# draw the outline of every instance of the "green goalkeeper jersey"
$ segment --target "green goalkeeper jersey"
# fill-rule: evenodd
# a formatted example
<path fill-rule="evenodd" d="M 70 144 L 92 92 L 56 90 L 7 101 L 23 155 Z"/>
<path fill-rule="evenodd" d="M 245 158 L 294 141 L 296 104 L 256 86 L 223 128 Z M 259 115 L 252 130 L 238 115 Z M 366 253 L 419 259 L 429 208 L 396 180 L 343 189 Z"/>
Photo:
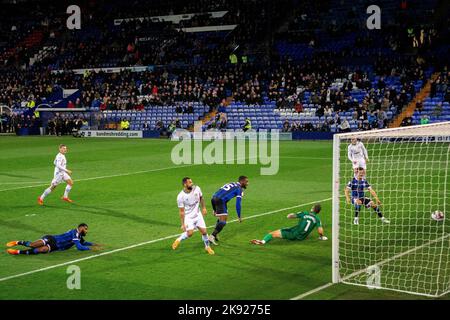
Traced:
<path fill-rule="evenodd" d="M 286 239 L 293 240 L 303 240 L 313 231 L 315 227 L 320 227 L 322 226 L 320 218 L 316 214 L 312 212 L 304 211 L 305 212 L 300 212 L 296 214 L 299 221 L 297 225 L 293 227 L 281 229 L 282 237 Z"/>

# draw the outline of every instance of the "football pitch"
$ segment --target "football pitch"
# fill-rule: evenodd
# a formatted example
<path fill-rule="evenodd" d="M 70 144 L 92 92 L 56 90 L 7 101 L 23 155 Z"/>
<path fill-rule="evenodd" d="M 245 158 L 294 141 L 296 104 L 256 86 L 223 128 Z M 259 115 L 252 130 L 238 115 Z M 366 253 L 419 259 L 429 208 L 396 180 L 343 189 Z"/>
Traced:
<path fill-rule="evenodd" d="M 171 160 L 171 152 L 176 143 L 166 140 L 140 139 L 79 139 L 68 137 L 0 137 L 0 242 L 4 248 L 0 253 L 0 299 L 269 299 L 290 299 L 295 297 L 309 299 L 428 299 L 423 297 L 382 290 L 374 290 L 342 284 L 330 286 L 331 276 L 331 196 L 332 142 L 280 141 L 280 168 L 277 175 L 260 176 L 260 165 L 243 164 L 225 165 L 174 165 Z M 210 201 L 213 193 L 226 183 L 234 181 L 241 175 L 249 176 L 250 183 L 242 202 L 242 223 L 237 222 L 233 199 L 228 205 L 230 213 L 229 222 L 220 235 L 220 245 L 214 247 L 216 254 L 210 257 L 204 250 L 200 235 L 196 232 L 191 239 L 182 242 L 176 251 L 171 249 L 172 242 L 181 233 L 176 198 L 182 188 L 181 179 L 187 175 L 202 188 L 208 211 L 206 222 L 210 233 L 215 223 Z M 73 248 L 67 251 L 31 256 L 11 256 L 6 253 L 5 243 L 11 240 L 36 240 L 47 234 L 59 234 L 75 227 L 82 222 L 89 224 L 89 233 L 85 240 L 104 244 L 104 250 L 97 252 L 81 252 Z M 306 241 L 296 242 L 274 239 L 269 245 L 262 247 L 249 245 L 249 240 L 262 237 L 269 231 L 294 225 L 295 221 L 285 219 L 288 213 L 307 210 L 316 202 L 322 203 L 321 218 L 328 241 L 319 241 L 315 230 Z M 60 186 L 47 198 L 43 207 L 37 205 L 36 199 L 48 185 L 53 176 L 53 162 L 59 143 L 66 143 L 69 149 L 67 156 L 68 168 L 72 170 L 75 183 L 70 195 L 75 202 L 71 205 L 60 200 L 64 187 Z M 68 290 L 66 283 L 68 276 L 67 267 L 77 265 L 81 271 L 81 290 Z"/>

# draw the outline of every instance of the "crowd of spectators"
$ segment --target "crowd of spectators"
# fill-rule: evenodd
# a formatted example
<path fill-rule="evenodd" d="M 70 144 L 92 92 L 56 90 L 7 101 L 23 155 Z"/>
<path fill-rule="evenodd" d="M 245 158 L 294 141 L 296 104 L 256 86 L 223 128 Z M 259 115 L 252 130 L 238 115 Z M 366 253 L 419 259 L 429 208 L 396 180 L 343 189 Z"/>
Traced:
<path fill-rule="evenodd" d="M 326 114 L 319 116 L 320 121 L 317 125 L 311 122 L 301 123 L 298 121 L 290 121 L 286 119 L 283 124 L 282 129 L 283 132 L 305 131 L 322 131 L 327 132 L 331 131 L 331 126 L 335 124 L 338 132 L 350 132 L 351 131 L 349 120 L 346 118 L 342 118 L 338 110 L 334 115 Z M 388 124 L 388 119 L 386 111 L 382 110 L 367 111 L 364 109 L 358 109 L 352 112 L 352 120 L 356 121 L 357 126 L 356 131 L 362 131 L 386 128 Z"/>
<path fill-rule="evenodd" d="M 46 128 L 46 134 L 49 135 L 61 136 L 66 135 L 71 135 L 76 134 L 79 130 L 83 129 L 88 128 L 89 124 L 88 119 L 71 114 L 69 115 L 56 113 L 53 117 L 48 120 Z"/>
<path fill-rule="evenodd" d="M 155 105 L 177 105 L 176 113 L 193 113 L 192 103 L 196 101 L 203 102 L 213 111 L 220 107 L 229 96 L 237 101 L 255 105 L 262 104 L 264 97 L 276 102 L 277 107 L 281 109 L 291 109 L 299 113 L 304 112 L 305 92 L 311 93 L 305 103 L 317 106 L 315 117 L 328 119 L 336 112 L 345 112 L 354 109 L 354 120 L 358 120 L 358 129 L 382 128 L 387 125 L 386 112 L 394 106 L 399 113 L 409 101 L 408 95 L 415 96 L 414 80 L 425 79 L 424 70 L 428 65 L 424 61 L 420 64 L 415 60 L 409 61 L 410 65 L 399 62 L 389 70 L 380 70 L 381 78 L 375 83 L 369 80 L 367 73 L 358 70 L 350 72 L 337 64 L 329 55 L 321 54 L 302 64 L 287 62 L 276 65 L 246 64 L 217 66 L 164 68 L 139 72 L 123 71 L 119 73 L 89 72 L 80 75 L 71 72 L 53 73 L 49 72 L 40 74 L 43 80 L 39 82 L 39 76 L 30 72 L 20 72 L 9 82 L 2 78 L 0 82 L 0 87 L 5 89 L 0 96 L 0 102 L 10 106 L 27 105 L 36 106 L 43 102 L 53 93 L 61 87 L 71 86 L 81 89 L 81 97 L 67 103 L 68 108 L 84 108 L 96 110 L 143 110 Z M 400 91 L 387 85 L 384 76 L 397 76 L 402 84 Z M 352 89 L 364 89 L 365 95 L 361 102 L 351 97 Z M 432 85 L 432 92 L 443 89 L 442 80 L 438 79 Z M 340 123 L 327 121 L 325 127 L 315 128 L 324 131 L 331 125 Z M 294 130 L 312 130 L 310 126 L 300 128 L 293 123 Z M 334 86 L 336 79 L 343 79 L 342 86 Z M 189 102 L 182 106 L 177 102 Z"/>
<path fill-rule="evenodd" d="M 281 22 L 288 11 L 280 10 L 282 6 L 292 6 L 292 1 L 282 0 L 276 3 L 270 0 L 256 1 L 252 0 L 216 1 L 205 0 L 196 2 L 194 5 L 185 1 L 169 0 L 156 5 L 137 0 L 134 6 L 119 2 L 110 3 L 100 1 L 94 5 L 90 4 L 82 7 L 82 22 L 83 28 L 81 32 L 74 32 L 66 28 L 63 20 L 65 12 L 58 5 L 45 25 L 42 43 L 52 48 L 42 60 L 35 63 L 32 67 L 49 66 L 53 69 L 63 70 L 104 66 L 113 67 L 178 64 L 222 64 L 227 62 L 230 52 L 238 47 L 238 52 L 246 52 L 255 47 L 253 43 L 263 40 L 270 32 L 272 25 Z M 180 31 L 180 28 L 199 26 L 225 25 L 226 24 L 237 25 L 236 29 L 225 32 L 211 32 L 200 35 L 193 33 Z M 178 24 L 167 21 L 151 19 L 149 17 L 184 13 L 196 14 L 191 19 L 183 20 Z M 16 59 L 21 60 L 21 65 L 28 66 L 34 50 L 27 49 L 28 53 Z M 225 16 L 214 18 L 206 12 L 221 10 L 226 11 Z M 124 17 L 133 18 L 116 23 L 115 19 Z"/>
<path fill-rule="evenodd" d="M 15 113 L 9 114 L 3 112 L 0 116 L 0 133 L 14 133 L 18 134 L 21 128 L 22 129 L 38 130 L 42 125 L 41 119 L 34 116 Z"/>
<path fill-rule="evenodd" d="M 324 39 L 345 39 L 345 32 L 355 32 L 361 19 L 354 14 L 355 7 L 350 8 L 344 18 L 327 25 L 330 14 L 337 10 L 324 1 L 320 0 L 294 4 L 294 1 L 220 1 L 204 0 L 193 2 L 170 0 L 150 3 L 134 0 L 132 5 L 115 0 L 109 3 L 103 1 L 83 7 L 83 31 L 68 31 L 59 19 L 66 13 L 56 14 L 47 22 L 40 16 L 32 27 L 25 23 L 15 26 L 4 36 L 10 45 L 14 44 L 11 32 L 40 29 L 44 31 L 46 44 L 54 45 L 55 49 L 42 60 L 24 70 L 12 64 L 0 69 L 0 104 L 13 108 L 22 107 L 33 107 L 50 102 L 65 88 L 81 89 L 80 97 L 67 103 L 67 108 L 84 108 L 103 111 L 116 110 L 142 110 L 156 106 L 177 105 L 177 114 L 194 113 L 192 102 L 203 102 L 213 111 L 224 106 L 224 101 L 230 99 L 252 105 L 263 104 L 266 98 L 276 102 L 278 109 L 291 109 L 301 114 L 309 103 L 315 106 L 315 116 L 324 121 L 320 124 L 288 122 L 282 126 L 285 131 L 329 130 L 331 125 L 337 125 L 340 131 L 349 131 L 348 121 L 340 119 L 339 114 L 351 110 L 359 130 L 387 127 L 387 110 L 399 113 L 416 93 L 415 81 L 421 80 L 423 84 L 428 80 L 426 72 L 432 66 L 437 66 L 431 54 L 393 55 L 403 38 L 397 37 L 395 22 L 376 34 L 358 34 L 351 44 L 335 50 L 324 50 Z M 308 43 L 315 51 L 303 61 L 295 61 L 288 57 L 279 56 L 271 61 L 259 60 L 253 62 L 229 60 L 230 52 L 242 58 L 250 51 L 269 51 L 275 48 L 271 34 L 280 29 L 277 39 Z M 433 26 L 425 23 L 419 29 L 415 26 L 404 30 L 411 41 L 416 41 L 419 47 L 430 48 L 441 36 Z M 203 36 L 176 30 L 180 27 L 207 26 L 237 23 L 237 28 L 225 36 L 221 33 Z M 142 72 L 121 71 L 117 73 L 87 71 L 83 74 L 74 74 L 72 68 L 114 66 L 164 65 Z M 189 20 L 184 20 L 179 26 L 170 22 L 134 19 L 116 25 L 113 19 L 143 17 L 186 13 L 200 13 Z M 63 135 L 78 127 L 79 121 L 61 115 L 50 121 L 49 132 Z M 33 125 L 39 119 L 14 115 L 2 117 L 2 130 L 13 130 Z M 445 102 L 450 100 L 447 74 L 442 74 L 431 86 L 430 98 L 439 92 L 445 92 Z M 227 127 L 226 111 L 222 109 L 212 123 L 216 128 Z M 169 131 L 180 126 L 179 120 L 168 124 L 159 123 L 158 128 Z M 386 84 L 387 77 L 397 77 L 402 85 L 399 89 Z M 354 65 L 348 66 L 353 58 L 362 58 L 370 67 Z M 207 11 L 227 10 L 223 18 L 212 18 Z M 364 99 L 358 100 L 351 95 L 354 89 L 364 90 Z M 385 54 L 373 54 L 372 48 L 386 48 L 392 50 Z M 391 17 L 394 22 L 403 21 L 410 16 L 403 14 Z M 26 60 L 34 51 L 30 48 L 23 57 L 17 56 L 15 60 Z M 0 23 L 0 29 L 9 28 L 10 19 Z M 379 76 L 379 81 L 372 83 L 373 75 Z M 287 31 L 280 27 L 287 21 Z M 52 69 L 64 69 L 56 74 Z M 336 79 L 341 79 L 341 85 L 336 85 Z M 291 14 L 288 6 L 295 7 Z M 422 107 L 420 100 L 417 109 Z"/>

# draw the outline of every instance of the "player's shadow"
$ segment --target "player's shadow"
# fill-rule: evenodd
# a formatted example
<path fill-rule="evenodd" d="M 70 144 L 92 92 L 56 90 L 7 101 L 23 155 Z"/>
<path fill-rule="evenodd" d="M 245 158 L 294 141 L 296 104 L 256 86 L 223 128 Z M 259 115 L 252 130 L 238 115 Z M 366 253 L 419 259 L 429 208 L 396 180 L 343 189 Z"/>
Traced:
<path fill-rule="evenodd" d="M 200 254 L 204 254 L 204 258 L 208 256 L 204 251 L 203 243 L 200 243 L 198 247 L 192 247 L 174 250 L 169 246 L 175 238 L 164 241 L 169 245 L 161 247 L 152 247 L 152 244 L 134 249 L 142 251 L 144 256 L 149 256 L 153 257 L 151 263 L 152 267 L 154 268 L 158 265 L 163 265 L 171 262 L 175 259 L 184 260 L 190 260 L 197 257 Z M 121 272 L 122 269 L 127 270 L 130 268 L 130 264 L 132 264 L 133 268 L 138 268 L 142 266 L 148 266 L 148 260 L 142 259 L 137 260 L 134 256 L 129 256 L 123 255 L 119 256 L 111 255 L 110 260 L 114 262 L 114 272 Z M 104 267 L 99 267 L 99 272 L 106 272 L 111 271 L 110 265 L 105 264 Z"/>
<path fill-rule="evenodd" d="M 8 177 L 19 178 L 36 179 L 35 177 L 24 175 L 12 174 L 8 173 L 0 172 L 0 176 L 4 176 Z"/>
<path fill-rule="evenodd" d="M 305 252 L 298 251 L 298 245 L 298 241 L 284 241 L 282 244 L 280 240 L 279 245 L 284 247 L 295 246 L 297 247 L 297 251 L 290 251 L 288 256 L 285 251 L 280 251 L 270 250 L 270 252 L 265 251 L 266 259 L 269 254 L 271 259 L 275 259 L 281 261 L 283 261 L 288 264 L 292 262 L 294 264 L 304 261 L 308 261 L 309 264 L 314 264 L 318 267 L 328 263 L 328 258 L 318 255 L 313 255 L 305 249 Z M 222 262 L 223 265 L 231 268 L 236 265 L 238 265 L 243 269 L 253 270 L 255 267 L 255 262 L 247 259 L 240 254 L 236 254 L 226 261 Z M 286 271 L 281 271 L 277 268 L 275 269 L 262 264 L 257 266 L 258 273 L 270 275 L 277 277 L 291 276 L 296 275 L 298 270 Z M 227 244 L 228 248 L 236 250 L 240 249 L 242 253 L 242 246 L 239 244 Z M 255 253 L 255 250 L 264 250 L 269 247 L 254 246 L 249 244 L 252 253 Z M 270 246 L 275 247 L 277 246 L 276 241 L 272 241 Z"/>
<path fill-rule="evenodd" d="M 106 208 L 97 207 L 93 206 L 89 206 L 76 204 L 73 204 L 69 207 L 62 207 L 50 206 L 46 205 L 46 206 L 70 211 L 75 211 L 91 213 L 93 214 L 106 216 L 119 218 L 124 219 L 131 220 L 135 222 L 153 225 L 168 226 L 173 227 L 174 224 L 164 222 L 141 217 L 135 215 L 127 214 L 123 212 Z"/>
<path fill-rule="evenodd" d="M 34 227 L 32 225 L 23 223 L 16 220 L 12 221 L 2 220 L 0 220 L 0 225 L 3 227 L 7 227 L 7 228 L 23 230 L 29 231 L 33 231 L 37 233 L 42 233 L 42 230 Z"/>

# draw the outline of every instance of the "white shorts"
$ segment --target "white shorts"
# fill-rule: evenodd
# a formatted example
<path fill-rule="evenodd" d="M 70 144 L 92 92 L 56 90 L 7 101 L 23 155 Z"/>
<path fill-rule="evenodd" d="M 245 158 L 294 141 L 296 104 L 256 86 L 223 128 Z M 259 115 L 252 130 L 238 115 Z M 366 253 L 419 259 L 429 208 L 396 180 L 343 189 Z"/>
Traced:
<path fill-rule="evenodd" d="M 366 169 L 366 163 L 365 159 L 357 159 L 352 161 L 352 165 L 353 169 L 358 169 L 356 168 L 362 167 L 365 171 Z"/>
<path fill-rule="evenodd" d="M 194 230 L 198 228 L 202 228 L 206 229 L 206 225 L 202 214 L 200 213 L 196 214 L 198 215 L 194 215 L 194 217 L 185 217 L 184 223 L 185 225 L 186 231 L 190 230 Z"/>
<path fill-rule="evenodd" d="M 58 185 L 64 181 L 71 179 L 71 178 L 68 174 L 64 172 L 65 173 L 60 173 L 54 176 L 54 177 L 51 183 L 53 186 L 57 186 Z"/>

